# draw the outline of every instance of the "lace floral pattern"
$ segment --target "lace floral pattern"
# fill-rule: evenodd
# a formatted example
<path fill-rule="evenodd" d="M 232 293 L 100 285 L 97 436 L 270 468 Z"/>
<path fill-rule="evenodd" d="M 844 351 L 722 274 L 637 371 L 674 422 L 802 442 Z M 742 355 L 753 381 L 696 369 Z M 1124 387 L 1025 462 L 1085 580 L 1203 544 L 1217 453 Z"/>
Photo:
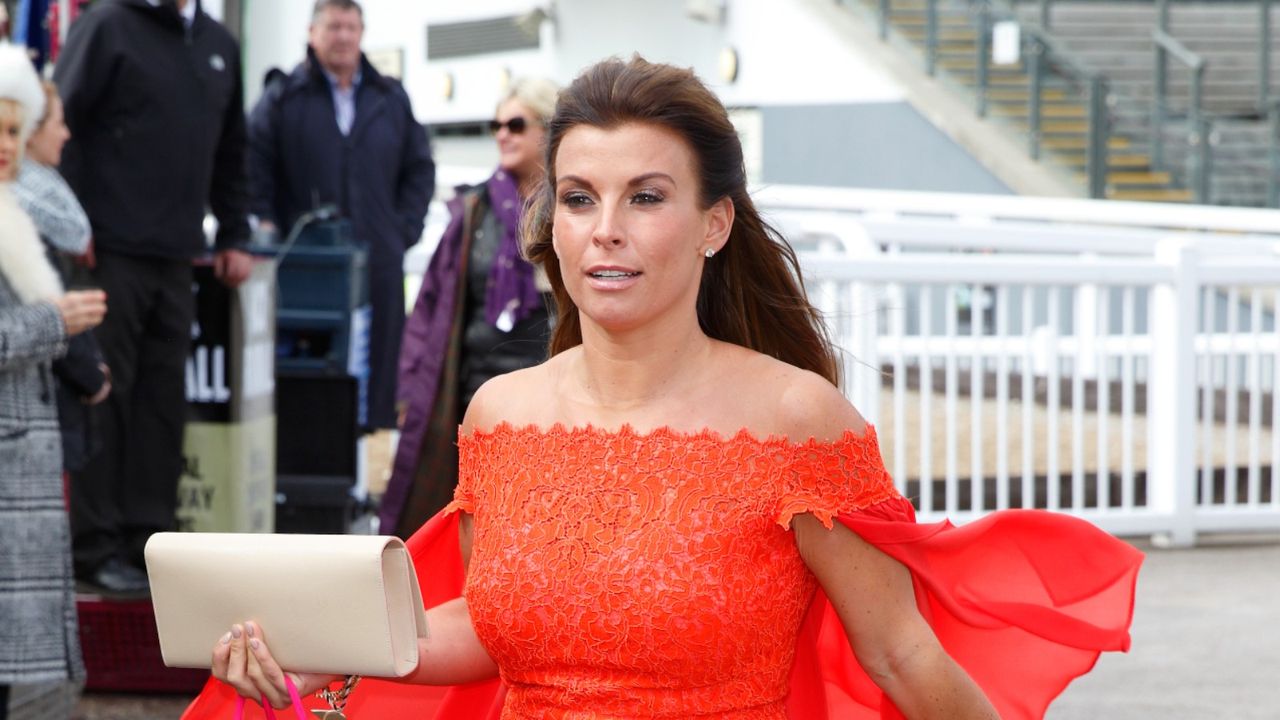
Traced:
<path fill-rule="evenodd" d="M 510 688 L 503 718 L 687 717 L 695 713 L 723 719 L 782 718 L 798 630 L 817 585 L 795 547 L 789 521 L 798 513 L 811 512 L 829 526 L 835 514 L 859 509 L 898 496 L 879 456 L 874 429 L 831 442 L 758 439 L 744 431 L 727 440 L 709 432 L 692 434 L 660 429 L 643 435 L 630 430 L 500 427 L 460 438 L 460 483 L 451 507 L 474 515 L 473 549 L 465 592 L 478 636 L 498 663 Z"/>

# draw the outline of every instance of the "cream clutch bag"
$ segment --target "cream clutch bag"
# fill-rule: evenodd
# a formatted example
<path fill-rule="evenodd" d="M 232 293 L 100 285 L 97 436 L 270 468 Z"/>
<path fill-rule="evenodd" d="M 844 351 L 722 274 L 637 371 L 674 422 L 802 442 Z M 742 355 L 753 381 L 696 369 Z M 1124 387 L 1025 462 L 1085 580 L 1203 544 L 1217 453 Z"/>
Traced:
<path fill-rule="evenodd" d="M 170 667 L 210 668 L 213 646 L 234 624 L 252 620 L 260 626 L 268 646 L 282 668 L 293 671 L 397 677 L 410 673 L 418 664 L 418 639 L 427 635 L 425 612 L 410 555 L 401 539 L 385 536 L 212 533 L 155 533 L 146 544 L 145 555 L 163 660 Z"/>

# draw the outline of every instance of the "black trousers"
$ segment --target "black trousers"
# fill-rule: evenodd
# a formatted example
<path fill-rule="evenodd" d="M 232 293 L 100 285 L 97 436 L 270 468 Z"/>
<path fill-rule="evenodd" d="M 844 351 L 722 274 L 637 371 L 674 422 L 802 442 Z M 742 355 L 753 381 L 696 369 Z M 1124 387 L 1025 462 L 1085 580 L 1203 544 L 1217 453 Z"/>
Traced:
<path fill-rule="evenodd" d="M 113 388 L 108 400 L 93 409 L 103 446 L 82 471 L 72 474 L 70 500 L 73 552 L 77 574 L 85 575 L 113 556 L 141 566 L 143 546 L 152 533 L 173 528 L 178 482 L 182 467 L 182 446 L 186 411 L 185 370 L 195 312 L 190 261 L 129 256 L 99 251 L 93 280 L 107 293 L 108 313 L 95 334 L 111 373 Z"/>
<path fill-rule="evenodd" d="M 9 686 L 7 685 L 0 684 L 0 720 L 4 720 L 8 717 L 9 694 Z"/>

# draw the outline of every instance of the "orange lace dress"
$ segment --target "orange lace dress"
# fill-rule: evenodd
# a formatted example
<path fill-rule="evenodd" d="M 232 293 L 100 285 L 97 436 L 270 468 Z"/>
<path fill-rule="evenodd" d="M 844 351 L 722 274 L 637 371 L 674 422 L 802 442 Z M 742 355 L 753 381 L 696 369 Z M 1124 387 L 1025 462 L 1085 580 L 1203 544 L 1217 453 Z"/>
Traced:
<path fill-rule="evenodd" d="M 874 428 L 827 443 L 696 433 L 502 427 L 460 438 L 460 482 L 454 502 L 408 540 L 427 608 L 465 594 L 477 635 L 500 667 L 501 679 L 442 689 L 366 679 L 352 696 L 346 715 L 354 720 L 425 717 L 446 720 L 655 718 L 892 719 L 902 716 L 857 664 L 836 613 L 799 557 L 789 525 L 794 514 L 810 512 L 829 525 L 838 521 L 912 571 L 918 607 L 948 653 L 974 678 L 1006 720 L 1037 719 L 1073 678 L 1091 669 L 1102 651 L 1127 649 L 1140 553 L 1082 520 L 1040 511 L 998 511 L 966 525 L 916 524 L 910 503 L 897 493 L 881 461 Z M 223 720 L 231 716 L 234 691 L 212 679 L 183 716 L 185 720 Z M 474 517 L 473 550 L 465 585 L 458 544 L 459 509 Z M 253 706 L 245 718 L 263 717 Z"/>
<path fill-rule="evenodd" d="M 451 509 L 474 513 L 473 548 L 465 595 L 478 636 L 501 669 L 508 691 L 503 718 L 594 717 L 686 718 L 694 715 L 731 720 L 781 720 L 800 627 L 817 585 L 800 556 L 789 523 L 795 513 L 814 512 L 829 525 L 841 509 L 858 509 L 898 496 L 879 460 L 874 432 L 829 443 L 793 444 L 784 440 L 758 440 L 744 432 L 732 438 L 658 430 L 652 433 L 501 427 L 460 440 L 461 479 Z"/>

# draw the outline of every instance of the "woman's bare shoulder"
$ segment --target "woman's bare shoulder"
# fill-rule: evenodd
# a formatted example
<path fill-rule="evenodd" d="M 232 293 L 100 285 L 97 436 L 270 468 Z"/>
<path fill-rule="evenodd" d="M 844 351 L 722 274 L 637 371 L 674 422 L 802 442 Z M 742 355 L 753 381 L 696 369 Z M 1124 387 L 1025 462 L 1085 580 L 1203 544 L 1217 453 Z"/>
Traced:
<path fill-rule="evenodd" d="M 470 403 L 462 423 L 462 433 L 468 433 L 478 430 L 489 430 L 504 423 L 510 424 L 518 427 L 531 424 L 541 424 L 548 405 L 554 399 L 553 382 L 560 364 L 564 361 L 560 355 L 537 365 L 497 376 L 484 383 L 477 391 Z"/>
<path fill-rule="evenodd" d="M 865 432 L 867 422 L 836 386 L 820 375 L 763 354 L 742 348 L 734 361 L 740 363 L 741 371 L 735 382 L 751 391 L 760 401 L 754 405 L 757 411 L 764 411 L 765 415 L 757 415 L 757 422 L 768 429 L 760 434 L 784 436 L 794 441 L 839 439 L 846 431 L 859 435 Z"/>

